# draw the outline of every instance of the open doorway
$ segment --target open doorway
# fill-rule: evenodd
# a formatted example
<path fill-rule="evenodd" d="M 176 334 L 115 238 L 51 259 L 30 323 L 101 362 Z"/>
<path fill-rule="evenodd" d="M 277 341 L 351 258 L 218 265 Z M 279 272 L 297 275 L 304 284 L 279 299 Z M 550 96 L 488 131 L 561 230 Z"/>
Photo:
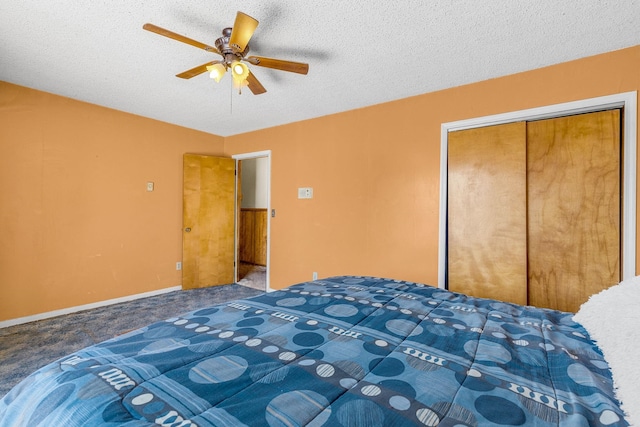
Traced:
<path fill-rule="evenodd" d="M 241 285 L 264 291 L 269 290 L 269 246 L 270 202 L 269 186 L 270 180 L 270 152 L 257 152 L 233 156 L 237 163 L 237 214 L 236 233 L 237 239 L 236 262 L 236 282 Z"/>

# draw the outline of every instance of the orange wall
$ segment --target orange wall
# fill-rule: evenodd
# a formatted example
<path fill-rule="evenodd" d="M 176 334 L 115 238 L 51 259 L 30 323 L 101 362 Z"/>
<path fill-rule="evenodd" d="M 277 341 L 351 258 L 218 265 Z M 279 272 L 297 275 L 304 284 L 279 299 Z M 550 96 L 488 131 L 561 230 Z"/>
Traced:
<path fill-rule="evenodd" d="M 220 137 L 5 83 L 0 81 L 0 321 L 181 285 L 181 276 L 174 266 L 181 259 L 182 153 L 187 152 L 222 154 L 224 139 Z M 146 181 L 155 182 L 155 192 L 146 192 Z"/>
<path fill-rule="evenodd" d="M 338 274 L 368 274 L 436 284 L 438 256 L 440 127 L 441 123 L 630 91 L 640 90 L 640 46 L 554 66 L 329 116 L 225 138 L 214 136 L 0 82 L 0 321 L 180 285 L 180 276 L 174 265 L 181 257 L 181 158 L 184 151 L 227 155 L 272 149 L 272 206 L 278 214 L 271 222 L 271 286 L 277 289 L 310 278 L 314 270 L 322 277 Z M 297 187 L 314 187 L 314 199 L 297 200 Z M 155 181 L 157 191 L 146 193 L 146 181 Z"/>
<path fill-rule="evenodd" d="M 317 271 L 320 277 L 341 274 L 358 274 L 375 275 L 436 284 L 438 269 L 439 192 L 441 123 L 461 120 L 631 91 L 640 90 L 640 46 L 545 68 L 338 114 L 226 138 L 225 149 L 228 154 L 272 150 L 272 207 L 278 213 L 271 223 L 271 286 L 280 288 L 296 282 L 311 279 L 312 272 Z M 297 186 L 314 188 L 314 199 L 297 200 Z"/>

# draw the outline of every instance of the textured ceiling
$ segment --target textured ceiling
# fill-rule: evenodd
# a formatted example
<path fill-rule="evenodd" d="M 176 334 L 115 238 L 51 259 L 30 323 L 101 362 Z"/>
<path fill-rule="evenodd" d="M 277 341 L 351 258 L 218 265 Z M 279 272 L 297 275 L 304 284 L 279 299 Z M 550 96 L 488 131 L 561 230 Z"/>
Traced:
<path fill-rule="evenodd" d="M 260 1 L 74 0 L 0 0 L 0 80 L 223 136 L 227 136 L 362 107 L 540 67 L 640 44 L 640 0 L 406 0 L 400 3 L 381 0 Z M 232 91 L 230 76 L 217 84 L 205 74 L 186 80 L 175 78 L 175 74 L 220 57 L 216 55 L 141 29 L 146 21 L 212 46 L 224 27 L 232 26 L 238 9 L 261 21 L 251 41 L 251 54 L 310 63 L 308 76 L 249 66 L 268 92 L 257 97 L 245 89 L 241 95 Z"/>

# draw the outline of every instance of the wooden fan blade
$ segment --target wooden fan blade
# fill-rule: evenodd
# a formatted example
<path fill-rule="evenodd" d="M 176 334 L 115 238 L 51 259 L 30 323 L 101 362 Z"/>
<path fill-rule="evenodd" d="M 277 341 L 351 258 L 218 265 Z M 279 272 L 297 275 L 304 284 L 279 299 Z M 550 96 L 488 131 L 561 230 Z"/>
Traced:
<path fill-rule="evenodd" d="M 309 65 L 305 63 L 295 62 L 263 57 L 251 56 L 244 59 L 254 65 L 275 69 L 285 71 L 297 73 L 306 75 L 309 69 Z"/>
<path fill-rule="evenodd" d="M 264 87 L 258 80 L 253 73 L 249 72 L 248 76 L 247 77 L 248 88 L 251 90 L 254 95 L 258 95 L 266 92 L 266 89 Z"/>
<path fill-rule="evenodd" d="M 259 22 L 250 16 L 238 11 L 229 41 L 229 45 L 235 52 L 243 52 L 257 27 Z"/>
<path fill-rule="evenodd" d="M 176 77 L 182 78 L 185 79 L 189 79 L 205 72 L 207 72 L 207 66 L 209 66 L 217 63 L 221 63 L 223 61 L 212 61 L 207 63 L 206 63 L 193 68 L 176 75 Z"/>
<path fill-rule="evenodd" d="M 188 44 L 207 51 L 216 53 L 220 54 L 217 48 L 213 47 L 189 38 L 173 32 L 162 28 L 150 23 L 143 24 L 143 29 L 147 30 L 166 37 Z"/>

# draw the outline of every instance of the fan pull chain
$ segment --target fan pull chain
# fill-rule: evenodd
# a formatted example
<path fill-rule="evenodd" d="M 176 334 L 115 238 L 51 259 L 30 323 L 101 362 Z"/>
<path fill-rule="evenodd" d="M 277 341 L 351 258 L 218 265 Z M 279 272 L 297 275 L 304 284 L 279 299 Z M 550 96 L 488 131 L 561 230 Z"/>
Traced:
<path fill-rule="evenodd" d="M 233 84 L 230 84 L 230 114 L 233 115 Z"/>

